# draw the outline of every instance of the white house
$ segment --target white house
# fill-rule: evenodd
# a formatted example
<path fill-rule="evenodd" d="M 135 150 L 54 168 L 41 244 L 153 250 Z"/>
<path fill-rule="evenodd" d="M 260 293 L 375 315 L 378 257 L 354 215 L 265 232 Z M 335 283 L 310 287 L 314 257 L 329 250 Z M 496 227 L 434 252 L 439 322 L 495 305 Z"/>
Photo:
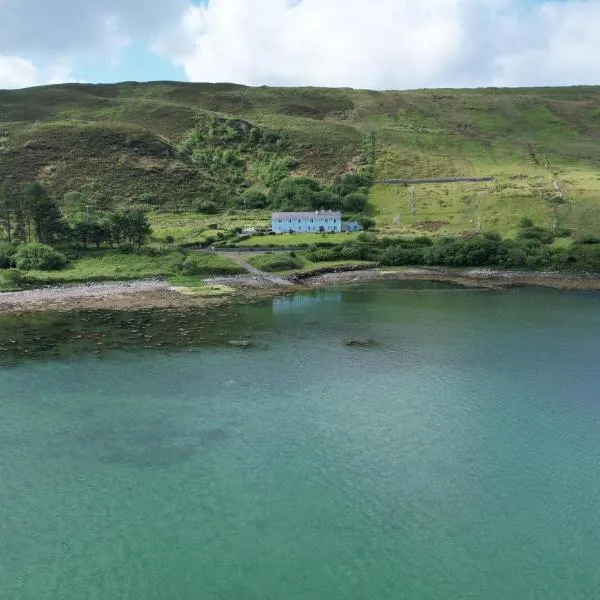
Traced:
<path fill-rule="evenodd" d="M 333 211 L 318 211 L 314 212 L 281 212 L 272 214 L 272 231 L 276 233 L 284 233 L 292 231 L 296 233 L 321 232 L 341 232 L 341 212 Z"/>

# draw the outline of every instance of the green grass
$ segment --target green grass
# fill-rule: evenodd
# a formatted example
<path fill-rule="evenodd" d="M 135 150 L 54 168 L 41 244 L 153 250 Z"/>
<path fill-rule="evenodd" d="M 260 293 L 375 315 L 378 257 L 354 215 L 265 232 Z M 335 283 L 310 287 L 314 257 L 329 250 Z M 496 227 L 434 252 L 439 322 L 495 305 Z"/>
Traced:
<path fill-rule="evenodd" d="M 244 271 L 235 262 L 221 256 L 209 254 L 198 255 L 203 264 L 203 272 L 195 276 L 185 276 L 182 271 L 182 266 L 186 258 L 185 254 L 177 250 L 168 251 L 158 256 L 148 256 L 133 254 L 123 254 L 115 250 L 106 250 L 81 252 L 80 258 L 72 260 L 63 271 L 24 271 L 27 285 L 32 287 L 46 285 L 83 283 L 97 281 L 125 281 L 156 278 L 164 278 L 170 281 L 200 281 L 200 277 L 223 273 L 236 274 Z M 7 291 L 11 289 L 0 271 L 0 291 Z"/>
<path fill-rule="evenodd" d="M 282 137 L 282 154 L 294 157 L 298 163 L 295 175 L 313 175 L 328 184 L 332 176 L 356 168 L 365 134 L 373 131 L 377 135 L 375 174 L 376 178 L 469 175 L 494 175 L 497 182 L 483 187 L 459 185 L 417 187 L 417 214 L 409 214 L 406 190 L 380 186 L 373 187 L 370 199 L 378 226 L 383 233 L 416 233 L 428 230 L 427 220 L 442 223 L 432 234 L 442 235 L 472 231 L 476 225 L 469 199 L 479 190 L 485 192 L 480 212 L 481 228 L 511 236 L 520 217 L 528 216 L 546 227 L 552 220 L 550 212 L 533 191 L 540 178 L 550 186 L 550 171 L 544 168 L 546 161 L 558 173 L 570 204 L 561 223 L 579 235 L 600 232 L 600 87 L 452 90 L 424 90 L 393 92 L 314 88 L 255 88 L 225 84 L 162 83 L 101 85 L 71 84 L 0 92 L 0 180 L 11 174 L 17 183 L 37 178 L 60 199 L 66 191 L 80 189 L 93 178 L 113 204 L 136 203 L 142 194 L 153 193 L 153 225 L 157 239 L 171 234 L 178 243 L 197 243 L 216 233 L 208 225 L 218 224 L 218 230 L 267 224 L 270 216 L 265 212 L 238 213 L 206 217 L 189 212 L 199 198 L 205 198 L 208 190 L 221 189 L 220 201 L 227 206 L 244 185 L 226 180 L 231 170 L 197 167 L 189 157 L 179 155 L 176 148 L 191 127 L 219 116 L 249 120 L 264 131 L 274 131 Z M 249 153 L 239 170 L 248 183 L 256 183 L 256 157 Z"/>
<path fill-rule="evenodd" d="M 266 272 L 276 272 L 291 271 L 304 268 L 304 260 L 298 257 L 285 253 L 268 253 L 266 254 L 261 254 L 251 257 L 248 262 L 255 267 Z"/>
<path fill-rule="evenodd" d="M 235 245 L 242 247 L 262 246 L 267 247 L 271 246 L 284 247 L 293 247 L 305 244 L 310 245 L 323 242 L 329 242 L 335 244 L 355 239 L 358 233 L 318 234 L 320 233 L 301 233 L 291 234 L 280 234 L 269 236 L 256 236 L 245 239 Z"/>
<path fill-rule="evenodd" d="M 249 211 L 243 213 L 207 215 L 186 211 L 174 213 L 166 213 L 154 212 L 150 214 L 150 219 L 154 240 L 163 240 L 168 235 L 172 236 L 176 244 L 188 244 L 201 243 L 210 237 L 216 238 L 219 232 L 224 233 L 229 230 L 239 227 L 244 228 L 261 227 L 271 223 L 271 213 L 264 211 Z"/>

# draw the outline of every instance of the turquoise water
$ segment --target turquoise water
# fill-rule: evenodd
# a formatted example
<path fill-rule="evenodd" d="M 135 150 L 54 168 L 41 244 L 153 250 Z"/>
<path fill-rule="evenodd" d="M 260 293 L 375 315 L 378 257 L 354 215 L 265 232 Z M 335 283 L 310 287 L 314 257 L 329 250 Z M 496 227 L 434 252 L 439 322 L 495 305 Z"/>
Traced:
<path fill-rule="evenodd" d="M 411 283 L 368 285 L 226 309 L 222 319 L 214 312 L 83 313 L 0 319 L 0 594 L 1 600 L 185 600 L 189 599 L 344 600 L 592 599 L 600 597 L 600 295 L 546 291 L 472 292 L 440 285 Z M 351 339 L 372 340 L 369 347 L 346 347 Z M 227 345 L 237 339 L 253 341 L 247 350 Z"/>

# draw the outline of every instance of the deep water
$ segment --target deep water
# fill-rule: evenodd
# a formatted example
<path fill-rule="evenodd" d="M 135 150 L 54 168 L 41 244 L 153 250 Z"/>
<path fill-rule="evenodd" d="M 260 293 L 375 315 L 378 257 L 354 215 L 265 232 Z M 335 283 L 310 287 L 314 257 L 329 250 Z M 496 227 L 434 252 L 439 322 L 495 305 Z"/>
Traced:
<path fill-rule="evenodd" d="M 471 291 L 437 283 L 390 283 L 342 287 L 296 297 L 201 311 L 83 312 L 0 318 L 0 599 L 5 600 L 508 600 L 587 600 L 600 597 L 600 295 L 532 289 L 492 292 Z M 250 340 L 249 348 L 231 347 L 230 340 Z"/>

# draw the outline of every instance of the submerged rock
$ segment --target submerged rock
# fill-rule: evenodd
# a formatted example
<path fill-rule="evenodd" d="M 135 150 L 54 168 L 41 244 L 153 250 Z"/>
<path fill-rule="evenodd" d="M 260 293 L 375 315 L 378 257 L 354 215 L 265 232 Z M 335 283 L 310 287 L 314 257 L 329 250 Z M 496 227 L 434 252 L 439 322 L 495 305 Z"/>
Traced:
<path fill-rule="evenodd" d="M 376 345 L 376 341 L 372 340 L 357 339 L 353 339 L 345 342 L 346 347 L 359 348 L 363 348 L 372 347 Z"/>
<path fill-rule="evenodd" d="M 242 348 L 246 348 L 250 346 L 251 342 L 250 341 L 242 340 L 239 341 L 235 340 L 231 340 L 233 341 L 229 341 L 229 345 Z"/>

